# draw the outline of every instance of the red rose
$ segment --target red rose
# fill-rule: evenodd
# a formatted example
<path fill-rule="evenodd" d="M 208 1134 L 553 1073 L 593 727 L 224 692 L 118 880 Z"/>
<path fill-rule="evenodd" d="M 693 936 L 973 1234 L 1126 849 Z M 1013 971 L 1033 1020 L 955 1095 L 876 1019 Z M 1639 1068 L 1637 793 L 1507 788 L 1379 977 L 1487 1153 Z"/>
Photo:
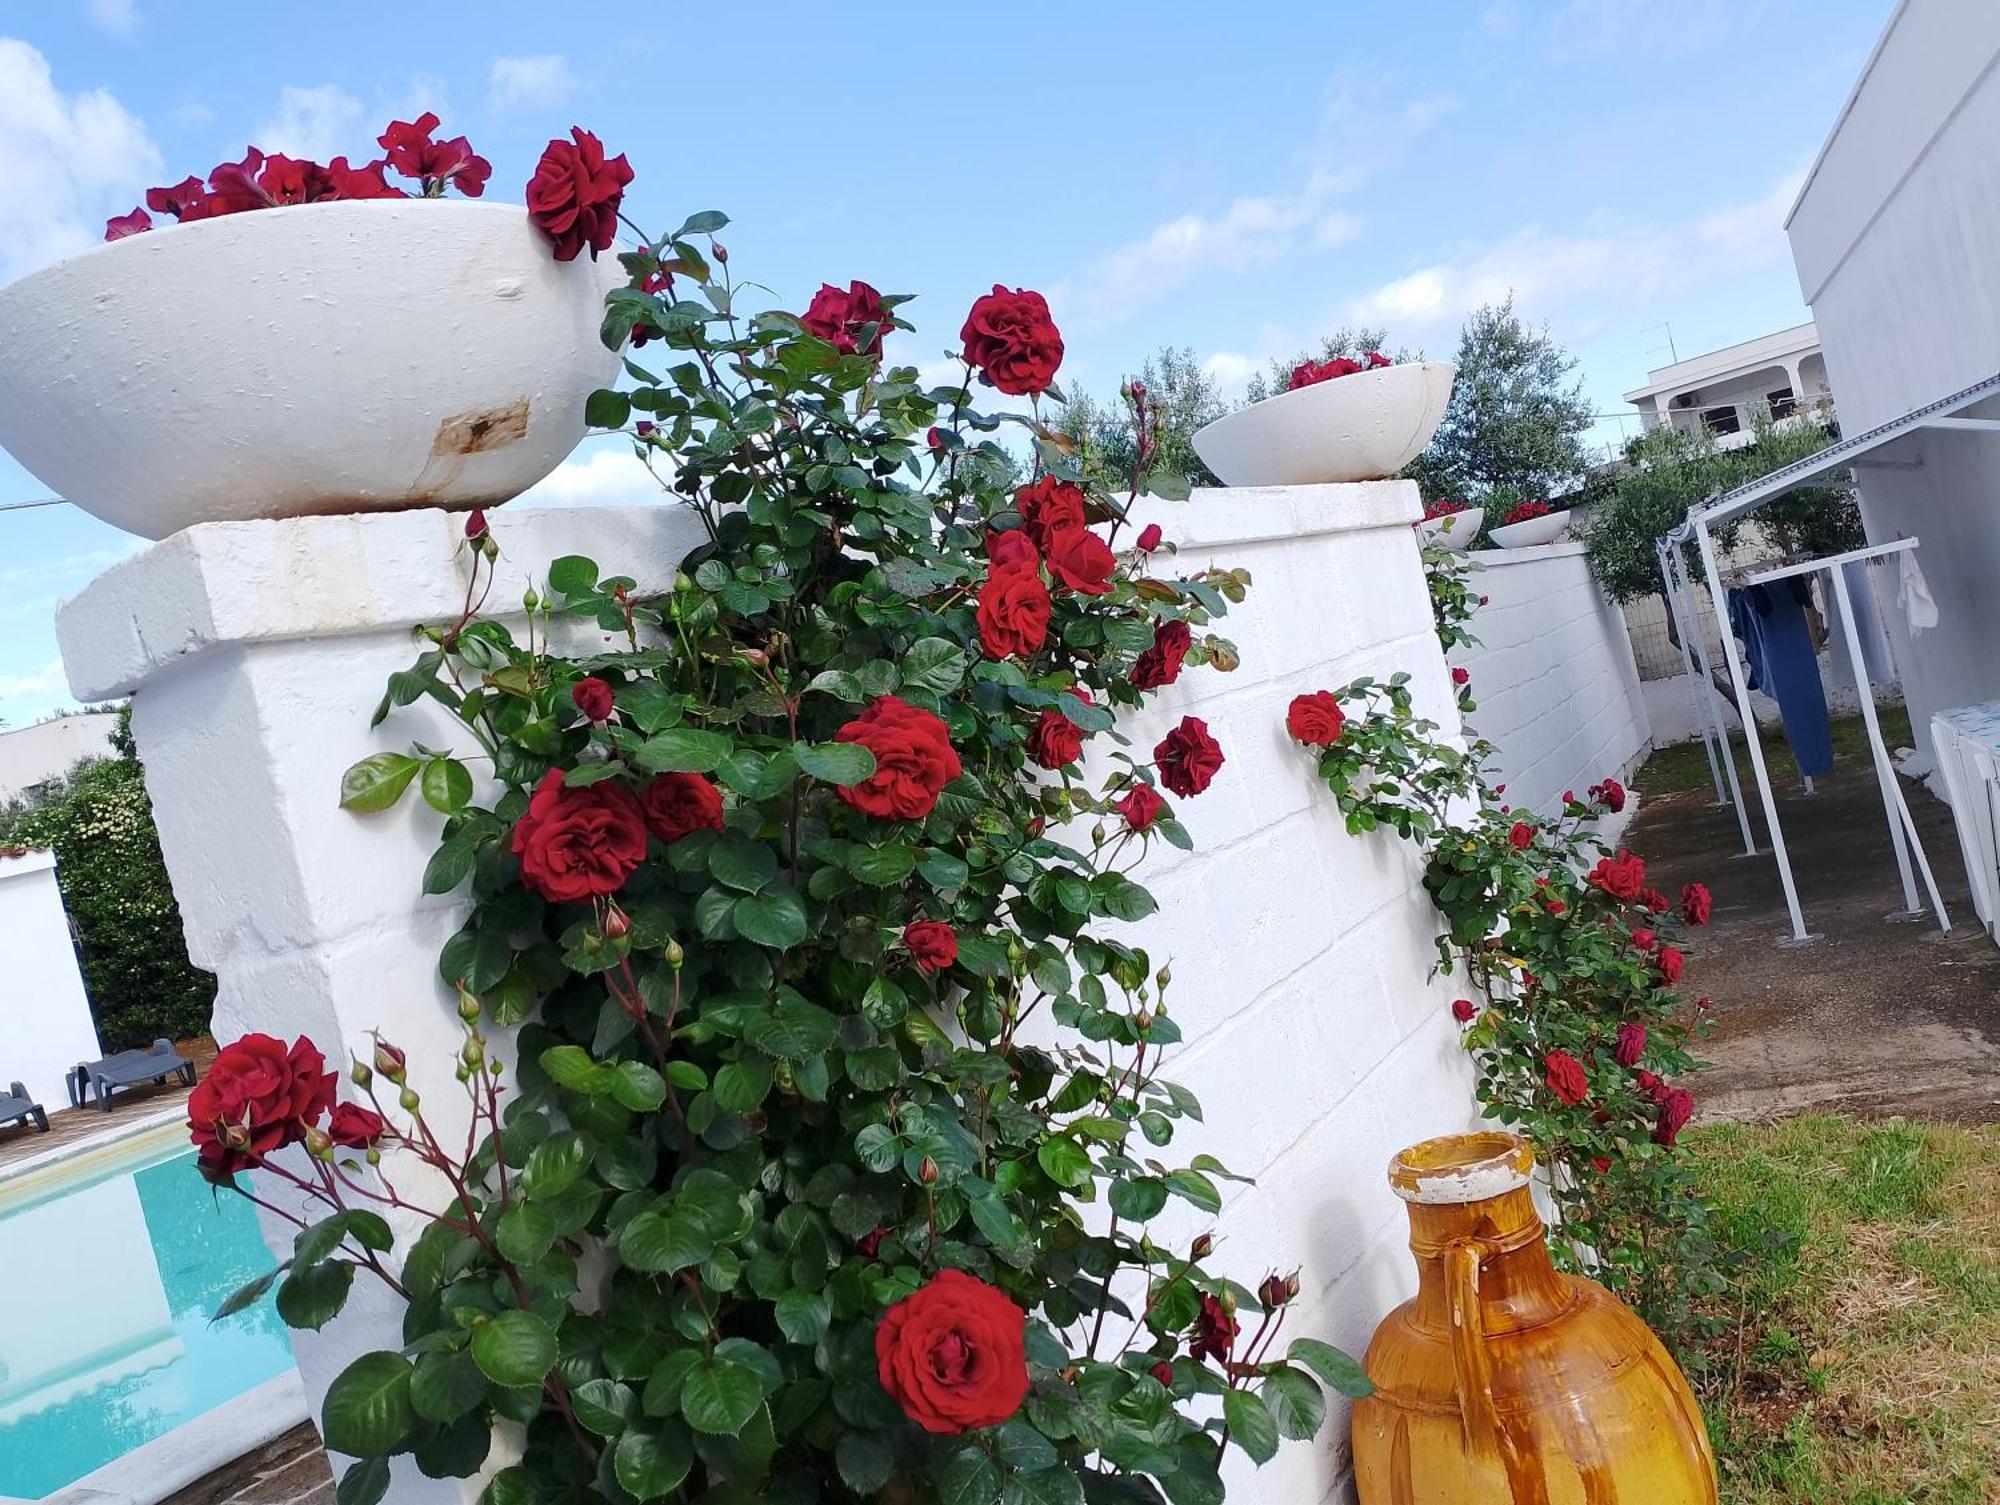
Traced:
<path fill-rule="evenodd" d="M 1662 947 L 1657 957 L 1658 967 L 1662 981 L 1670 986 L 1678 983 L 1684 972 L 1684 960 L 1682 954 L 1676 947 L 1670 945 Z"/>
<path fill-rule="evenodd" d="M 991 660 L 1030 656 L 1041 648 L 1046 638 L 1052 607 L 1051 598 L 1038 573 L 1019 567 L 992 568 L 979 594 L 976 613 L 982 652 Z"/>
<path fill-rule="evenodd" d="M 1548 911 L 1551 915 L 1559 917 L 1565 913 L 1567 908 L 1565 902 L 1559 899 L 1551 898 L 1547 904 Z"/>
<path fill-rule="evenodd" d="M 1174 1377 L 1173 1364 L 1169 1361 L 1162 1360 L 1149 1367 L 1148 1373 L 1159 1383 L 1164 1387 L 1171 1387 Z"/>
<path fill-rule="evenodd" d="M 149 231 L 152 227 L 151 217 L 143 207 L 136 207 L 125 215 L 112 217 L 107 220 L 103 239 L 107 242 L 113 241 Z"/>
<path fill-rule="evenodd" d="M 1160 780 L 1168 790 L 1184 798 L 1199 794 L 1207 788 L 1224 761 L 1222 749 L 1209 733 L 1203 719 L 1185 715 L 1179 724 L 1153 750 Z"/>
<path fill-rule="evenodd" d="M 1613 1163 L 1609 1157 L 1601 1156 L 1593 1156 L 1590 1162 L 1594 1171 L 1600 1174 L 1607 1172 Z"/>
<path fill-rule="evenodd" d="M 177 185 L 149 188 L 146 197 L 146 207 L 157 213 L 170 215 L 176 219 L 199 218 L 201 205 L 206 196 L 204 181 L 198 177 L 190 176 Z"/>
<path fill-rule="evenodd" d="M 578 709 L 590 722 L 608 721 L 614 710 L 614 698 L 611 686 L 601 678 L 591 676 L 580 680 L 571 687 L 571 698 Z"/>
<path fill-rule="evenodd" d="M 1707 924 L 1710 918 L 1712 906 L 1712 897 L 1705 885 L 1699 882 L 1692 882 L 1684 886 L 1681 894 L 1680 913 L 1686 923 L 1699 926 Z"/>
<path fill-rule="evenodd" d="M 1056 708 L 1042 710 L 1036 725 L 1027 738 L 1027 751 L 1032 760 L 1043 768 L 1054 770 L 1073 762 L 1080 756 L 1085 736 L 1084 731 Z M 1088 692 L 1080 687 L 1071 692 L 1088 704 Z"/>
<path fill-rule="evenodd" d="M 334 197 L 343 200 L 364 200 L 408 197 L 405 191 L 387 184 L 385 176 L 386 160 L 365 163 L 358 167 L 351 166 L 345 156 L 337 156 L 330 161 L 326 169 L 334 189 Z"/>
<path fill-rule="evenodd" d="M 1620 1026 L 1616 1036 L 1615 1058 L 1619 1064 L 1628 1067 L 1636 1066 L 1643 1055 L 1648 1036 L 1646 1025 L 1638 1022 L 1628 1022 Z"/>
<path fill-rule="evenodd" d="M 208 177 L 208 191 L 197 206 L 191 205 L 181 216 L 183 220 L 211 217 L 266 208 L 271 202 L 257 181 L 264 162 L 264 154 L 256 147 L 248 147 L 241 162 L 217 164 Z"/>
<path fill-rule="evenodd" d="M 1057 532 L 1050 540 L 1046 551 L 1050 571 L 1055 578 L 1080 594 L 1094 596 L 1108 594 L 1113 588 L 1111 581 L 1116 565 L 1115 555 L 1107 544 L 1087 528 L 1078 527 Z"/>
<path fill-rule="evenodd" d="M 296 159 L 275 153 L 268 156 L 258 177 L 258 185 L 274 205 L 298 204 L 331 200 L 338 197 L 337 187 L 328 169 L 308 160 Z"/>
<path fill-rule="evenodd" d="M 1036 546 L 1025 529 L 990 532 L 985 539 L 985 551 L 992 569 L 1023 569 L 1031 572 L 1039 569 L 1041 560 Z"/>
<path fill-rule="evenodd" d="M 1657 944 L 1657 935 L 1651 930 L 1639 929 L 1631 932 L 1630 938 L 1634 947 L 1643 952 L 1650 952 Z"/>
<path fill-rule="evenodd" d="M 1050 549 L 1056 536 L 1064 532 L 1085 528 L 1084 493 L 1074 484 L 1045 475 L 1032 484 L 1018 489 L 1014 497 L 1015 509 L 1022 517 L 1025 530 L 1044 554 Z"/>
<path fill-rule="evenodd" d="M 903 941 L 920 971 L 930 975 L 948 968 L 955 963 L 958 952 L 958 941 L 954 930 L 947 922 L 920 918 L 911 922 L 903 931 Z"/>
<path fill-rule="evenodd" d="M 606 159 L 601 141 L 593 134 L 573 126 L 570 141 L 550 140 L 526 189 L 531 220 L 552 240 L 557 261 L 572 261 L 586 245 L 594 258 L 615 241 L 618 209 L 624 189 L 635 176 L 624 155 Z"/>
<path fill-rule="evenodd" d="M 832 345 L 843 354 L 879 355 L 884 337 L 891 326 L 879 292 L 867 283 L 855 279 L 844 292 L 830 284 L 822 284 L 800 321 L 807 332 Z M 861 342 L 868 325 L 874 327 L 865 344 Z"/>
<path fill-rule="evenodd" d="M 1295 390 L 1329 380 L 1357 373 L 1364 369 L 1361 362 L 1345 357 L 1336 357 L 1323 362 L 1309 359 L 1300 363 L 1293 368 L 1287 383 L 1287 390 Z"/>
<path fill-rule="evenodd" d="M 441 193 L 447 181 L 468 197 L 480 197 L 492 170 L 489 161 L 475 154 L 464 136 L 437 143 L 430 138 L 440 122 L 437 115 L 427 111 L 414 122 L 393 121 L 377 141 L 385 150 L 387 165 L 402 176 L 421 180 L 422 192 L 432 196 Z"/>
<path fill-rule="evenodd" d="M 1477 1015 L 1478 1009 L 1471 999 L 1459 998 L 1452 1003 L 1451 1010 L 1454 1018 L 1460 1023 L 1470 1023 Z"/>
<path fill-rule="evenodd" d="M 1712 1008 L 1712 999 L 1705 996 L 1696 1000 L 1696 1006 L 1698 1010 L 1706 1012 Z"/>
<path fill-rule="evenodd" d="M 1165 808 L 1165 802 L 1151 785 L 1136 782 L 1126 796 L 1114 802 L 1129 827 L 1136 832 L 1144 832 L 1153 825 Z"/>
<path fill-rule="evenodd" d="M 1451 671 L 1451 678 L 1453 683 L 1458 686 L 1463 686 L 1469 683 L 1469 671 L 1461 666 L 1454 666 Z"/>
<path fill-rule="evenodd" d="M 860 784 L 837 787 L 836 792 L 844 802 L 866 814 L 895 819 L 919 819 L 931 813 L 943 788 L 962 773 L 962 765 L 949 740 L 947 727 L 937 716 L 885 694 L 835 734 L 835 740 L 863 745 L 875 755 L 876 770 Z"/>
<path fill-rule="evenodd" d="M 332 1107 L 337 1082 L 316 1046 L 302 1035 L 289 1046 L 272 1036 L 252 1032 L 225 1046 L 187 1101 L 189 1130 L 204 1172 L 226 1176 L 256 1163 L 258 1159 L 303 1138 L 307 1126 L 314 1123 Z"/>
<path fill-rule="evenodd" d="M 669 772 L 655 777 L 639 791 L 638 799 L 645 823 L 651 833 L 663 842 L 672 843 L 698 830 L 721 830 L 724 824 L 721 792 L 713 782 L 703 775 L 689 772 Z"/>
<path fill-rule="evenodd" d="M 886 1229 L 876 1227 L 856 1240 L 856 1248 L 865 1258 L 874 1259 L 886 1234 Z"/>
<path fill-rule="evenodd" d="M 979 372 L 983 382 L 1013 396 L 1040 394 L 1052 384 L 1064 354 L 1063 342 L 1041 294 L 1024 290 L 1010 292 L 997 283 L 992 292 L 975 301 L 961 330 L 964 360 Z"/>
<path fill-rule="evenodd" d="M 1672 906 L 1664 894 L 1653 888 L 1645 888 L 1638 896 L 1636 902 L 1656 914 L 1666 913 Z"/>
<path fill-rule="evenodd" d="M 1136 543 L 1137 549 L 1144 554 L 1152 552 L 1160 548 L 1163 538 L 1163 530 L 1159 524 L 1149 524 L 1139 534 Z"/>
<path fill-rule="evenodd" d="M 1194 1337 L 1189 1346 L 1190 1356 L 1197 1359 L 1209 1357 L 1226 1363 L 1239 1332 L 1239 1323 L 1218 1296 L 1204 1292 L 1200 1298 L 1200 1310 L 1196 1320 Z"/>
<path fill-rule="evenodd" d="M 1288 708 L 1286 722 L 1288 732 L 1294 740 L 1307 745 L 1328 746 L 1339 739 L 1344 729 L 1344 713 L 1337 699 L 1331 692 L 1324 690 L 1294 697 Z"/>
<path fill-rule="evenodd" d="M 1564 1104 L 1573 1106 L 1583 1101 L 1588 1091 L 1588 1081 L 1582 1064 L 1568 1052 L 1559 1049 L 1549 1051 L 1545 1057 L 1545 1085 Z"/>
<path fill-rule="evenodd" d="M 1535 836 L 1534 827 L 1527 821 L 1516 821 L 1509 830 L 1508 837 L 1510 846 L 1517 850 L 1524 850 L 1533 844 Z"/>
<path fill-rule="evenodd" d="M 1628 901 L 1638 898 L 1644 886 L 1644 860 L 1621 849 L 1615 858 L 1600 858 L 1587 876 L 1590 884 L 1615 898 Z"/>
<path fill-rule="evenodd" d="M 1131 671 L 1130 682 L 1134 688 L 1143 690 L 1159 688 L 1173 683 L 1178 678 L 1191 644 L 1191 630 L 1185 622 L 1173 618 L 1156 623 L 1154 644 L 1138 656 Z"/>
<path fill-rule="evenodd" d="M 387 1134 L 387 1124 L 378 1113 L 350 1102 L 341 1102 L 333 1108 L 327 1126 L 329 1138 L 338 1146 L 365 1151 Z"/>
<path fill-rule="evenodd" d="M 563 770 L 553 768 L 544 775 L 512 836 L 512 850 L 520 859 L 523 881 L 551 902 L 569 902 L 616 893 L 645 856 L 646 826 L 639 802 L 625 785 L 609 780 L 574 788 L 565 787 Z"/>
<path fill-rule="evenodd" d="M 1678 1135 L 1690 1119 L 1694 1108 L 1693 1095 L 1684 1089 L 1674 1088 L 1667 1091 L 1660 1100 L 1653 1137 L 1654 1141 L 1664 1147 L 1671 1148 L 1675 1145 Z"/>
<path fill-rule="evenodd" d="M 1658 1075 L 1647 1069 L 1642 1068 L 1634 1071 L 1634 1081 L 1640 1090 L 1657 1103 L 1663 1100 L 1667 1090 L 1665 1083 Z"/>
<path fill-rule="evenodd" d="M 1592 800 L 1605 806 L 1613 813 L 1623 812 L 1626 801 L 1626 790 L 1617 780 L 1608 778 L 1592 786 L 1588 792 Z"/>
<path fill-rule="evenodd" d="M 905 1413 L 928 1433 L 953 1434 L 1002 1423 L 1014 1415 L 1026 1397 L 1029 1383 L 1024 1344 L 1025 1313 L 1000 1290 L 964 1272 L 945 1268 L 928 1283 L 887 1309 L 876 1329 L 875 1342 L 880 1382 Z"/>

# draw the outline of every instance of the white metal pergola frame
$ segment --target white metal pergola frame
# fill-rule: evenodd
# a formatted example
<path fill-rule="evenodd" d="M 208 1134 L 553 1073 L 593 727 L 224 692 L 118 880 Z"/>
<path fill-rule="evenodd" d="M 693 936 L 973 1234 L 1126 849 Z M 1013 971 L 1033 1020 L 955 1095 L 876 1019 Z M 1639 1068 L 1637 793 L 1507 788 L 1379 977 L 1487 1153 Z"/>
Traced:
<path fill-rule="evenodd" d="M 1912 468 L 1921 463 L 1881 452 L 1924 431 L 1984 435 L 2000 433 L 2000 418 L 1956 417 L 1963 408 L 2000 395 L 2000 372 L 1991 377 L 1692 508 L 1683 521 L 1655 542 L 1669 608 L 1695 695 L 1697 716 L 1720 803 L 1735 805 L 1747 855 L 1757 850 L 1724 725 L 1706 694 L 1713 677 L 1698 616 L 1692 609 L 1693 587 L 1684 568 L 1683 546 L 1692 542 L 1699 553 L 1791 923 L 1793 944 L 1813 939 L 1806 928 L 1740 656 L 1729 623 L 1726 592 L 1711 530 L 1839 469 Z M 1887 557 L 1917 547 L 1917 539 L 1906 538 L 1761 572 L 1745 583 L 1765 583 L 1801 574 L 1829 571 L 1835 608 L 1857 680 L 1862 709 L 1909 914 L 1921 914 L 1911 863 L 1913 855 L 1939 925 L 1949 929 L 1949 920 L 1881 734 L 1842 565 Z"/>

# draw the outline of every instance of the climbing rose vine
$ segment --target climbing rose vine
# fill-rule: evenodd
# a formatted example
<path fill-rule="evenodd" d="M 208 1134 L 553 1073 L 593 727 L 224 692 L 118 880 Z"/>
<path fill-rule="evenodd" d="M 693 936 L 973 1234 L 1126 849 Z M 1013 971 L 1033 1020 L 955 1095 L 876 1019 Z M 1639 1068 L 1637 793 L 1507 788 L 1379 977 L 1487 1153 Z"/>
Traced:
<path fill-rule="evenodd" d="M 289 1078 L 262 1044 L 271 1082 L 196 1114 L 194 1136 L 227 1150 L 216 1177 L 250 1164 L 318 1204 L 277 1289 L 286 1319 L 314 1327 L 338 1314 L 357 1265 L 386 1276 L 407 1301 L 403 1347 L 363 1355 L 330 1386 L 322 1425 L 330 1448 L 355 1456 L 342 1505 L 373 1505 L 394 1455 L 446 1476 L 487 1467 L 493 1421 L 526 1428 L 484 1495 L 490 1505 L 598 1497 L 621 1501 L 1217 1502 L 1226 1446 L 1262 1461 L 1324 1420 L 1323 1383 L 1366 1394 L 1358 1365 L 1310 1335 L 1279 1340 L 1298 1280 L 1272 1274 L 1252 1290 L 1211 1269 L 1209 1235 L 1168 1234 L 1156 1219 L 1178 1201 L 1185 1226 L 1221 1209 L 1223 1165 L 1172 1149 L 1197 1100 L 1160 1071 L 1179 1039 L 1167 970 L 1123 937 L 1156 903 L 1130 871 L 1154 844 L 1190 845 L 1175 808 L 1231 774 L 1222 735 L 1187 715 L 1149 750 L 1120 732 L 1124 717 L 1186 672 L 1237 660 L 1214 626 L 1249 582 L 1224 568 L 1178 573 L 1158 525 L 1125 539 L 1131 503 L 1175 478 L 1135 474 L 1122 497 L 1092 490 L 1045 418 L 1063 348 L 1043 298 L 999 285 L 963 321 L 958 381 L 921 383 L 899 296 L 828 281 L 802 311 L 741 311 L 712 213 L 622 257 L 632 281 L 608 298 L 604 339 L 628 350 L 628 389 L 592 396 L 591 422 L 622 431 L 699 522 L 701 540 L 656 596 L 586 557 L 558 558 L 511 622 L 467 613 L 426 631 L 415 663 L 391 678 L 377 721 L 420 699 L 447 707 L 491 774 L 429 748 L 375 754 L 348 771 L 341 797 L 354 812 L 385 810 L 413 786 L 442 820 L 423 888 L 466 897 L 470 913 L 439 961 L 460 1002 L 466 1153 L 389 1040 L 351 1070 L 356 1098 L 328 1109 L 305 1056 Z M 469 603 L 491 578 L 499 543 L 476 516 L 462 545 Z M 384 1203 L 421 1223 L 390 1274 Z M 1025 413 L 978 407 L 979 384 L 1031 399 Z M 580 632 L 610 647 L 563 657 Z"/>

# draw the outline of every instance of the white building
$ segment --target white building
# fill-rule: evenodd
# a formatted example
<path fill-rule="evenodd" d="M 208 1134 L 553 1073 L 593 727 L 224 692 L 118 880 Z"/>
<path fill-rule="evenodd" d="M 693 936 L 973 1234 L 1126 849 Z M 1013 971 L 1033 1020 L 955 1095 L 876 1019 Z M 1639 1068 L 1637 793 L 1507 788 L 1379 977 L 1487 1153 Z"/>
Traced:
<path fill-rule="evenodd" d="M 115 711 L 54 717 L 26 727 L 0 732 L 0 804 L 18 797 L 40 785 L 65 774 L 81 759 L 112 755 L 111 737 L 119 721 Z"/>
<path fill-rule="evenodd" d="M 1698 355 L 1649 372 L 1646 384 L 1623 397 L 1637 409 L 1647 431 L 1667 423 L 1690 432 L 1704 426 L 1723 448 L 1734 448 L 1750 443 L 1760 414 L 1780 420 L 1822 409 L 1830 400 L 1826 363 L 1815 323 L 1809 323 Z"/>

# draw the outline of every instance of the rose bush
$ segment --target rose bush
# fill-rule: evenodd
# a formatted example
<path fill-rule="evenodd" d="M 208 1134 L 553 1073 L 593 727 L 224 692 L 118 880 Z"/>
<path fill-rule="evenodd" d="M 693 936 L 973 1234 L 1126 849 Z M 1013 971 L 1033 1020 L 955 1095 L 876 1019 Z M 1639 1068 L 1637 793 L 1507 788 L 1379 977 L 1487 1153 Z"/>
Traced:
<path fill-rule="evenodd" d="M 1188 716 L 1148 755 L 1122 735 L 1121 717 L 1189 668 L 1237 660 L 1214 626 L 1249 583 L 1238 571 L 1168 572 L 1169 550 L 1120 546 L 1132 500 L 1091 490 L 1040 415 L 980 411 L 972 381 L 1051 401 L 1062 343 L 1044 299 L 997 287 L 965 320 L 963 377 L 936 387 L 878 353 L 906 328 L 898 295 L 746 315 L 705 213 L 623 258 L 632 280 L 607 300 L 606 342 L 652 331 L 623 391 L 594 394 L 591 421 L 626 430 L 700 520 L 705 539 L 656 599 L 580 556 L 556 560 L 514 625 L 473 615 L 433 628 L 377 715 L 425 697 L 456 713 L 492 781 L 434 749 L 377 753 L 347 772 L 341 798 L 358 813 L 386 809 L 413 786 L 443 819 L 425 890 L 467 895 L 470 916 L 442 950 L 440 976 L 460 995 L 471 1153 L 445 1147 L 392 1044 L 353 1071 L 381 1132 L 351 1116 L 283 1131 L 311 1154 L 256 1162 L 332 1209 L 301 1232 L 278 1295 L 288 1320 L 315 1326 L 337 1315 L 356 1265 L 378 1268 L 381 1204 L 416 1210 L 406 1156 L 443 1188 L 392 1278 L 408 1301 L 404 1348 L 362 1355 L 328 1390 L 326 1443 L 359 1459 L 340 1486 L 343 1505 L 373 1505 L 398 1454 L 432 1474 L 466 1476 L 486 1463 L 495 1419 L 525 1427 L 525 1451 L 486 1487 L 488 1505 L 568 1500 L 1006 1502 L 1010 1505 L 1218 1502 L 1225 1446 L 1261 1461 L 1323 1421 L 1323 1382 L 1365 1394 L 1358 1365 L 1309 1336 L 1278 1346 L 1295 1279 L 1244 1286 L 1209 1268 L 1212 1239 L 1162 1231 L 1161 1212 L 1217 1213 L 1225 1167 L 1171 1149 L 1196 1100 L 1159 1070 L 1179 1038 L 1167 973 L 1120 934 L 1156 906 L 1129 871 L 1153 842 L 1190 843 L 1164 794 L 1193 799 L 1229 772 L 1219 739 Z M 601 628 L 615 647 L 566 659 L 549 648 L 562 621 Z M 498 548 L 482 526 L 464 544 L 470 601 Z M 504 1077 L 487 1039 L 511 1031 L 519 1074 Z M 1002 427 L 1024 438 L 1037 472 L 1022 484 Z M 379 1180 L 340 1148 L 358 1136 L 382 1162 Z"/>

